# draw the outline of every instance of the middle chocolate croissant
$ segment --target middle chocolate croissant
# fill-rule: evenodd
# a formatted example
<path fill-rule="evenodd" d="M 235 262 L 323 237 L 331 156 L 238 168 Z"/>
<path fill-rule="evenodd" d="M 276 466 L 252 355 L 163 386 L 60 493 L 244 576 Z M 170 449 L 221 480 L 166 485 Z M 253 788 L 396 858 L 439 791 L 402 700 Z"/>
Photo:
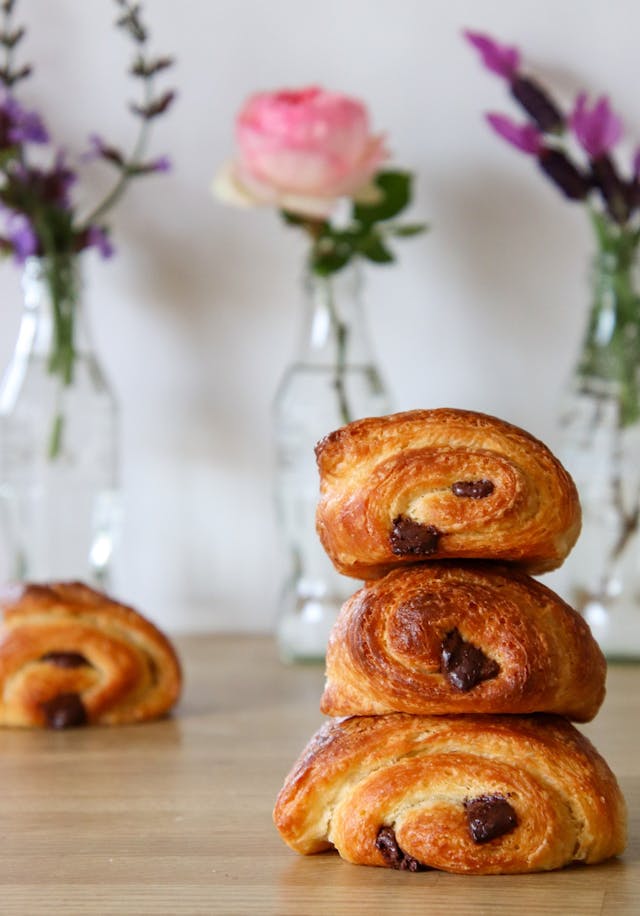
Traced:
<path fill-rule="evenodd" d="M 525 574 L 492 563 L 428 563 L 392 572 L 362 588 L 345 603 L 331 634 L 327 655 L 327 681 L 320 708 L 330 716 L 375 715 L 397 712 L 414 714 L 513 713 L 553 712 L 582 723 L 594 718 L 604 698 L 606 662 L 585 621 L 552 591 Z"/>

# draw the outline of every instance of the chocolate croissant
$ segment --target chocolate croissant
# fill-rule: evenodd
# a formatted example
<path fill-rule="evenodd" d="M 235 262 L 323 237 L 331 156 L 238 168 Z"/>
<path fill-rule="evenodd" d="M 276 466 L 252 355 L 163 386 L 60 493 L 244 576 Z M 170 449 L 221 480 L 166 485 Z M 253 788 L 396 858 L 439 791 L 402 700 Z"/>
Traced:
<path fill-rule="evenodd" d="M 356 421 L 328 435 L 317 445 L 316 454 L 320 476 L 320 498 L 317 510 L 317 530 L 325 550 L 340 573 L 364 579 L 375 578 L 396 567 L 427 559 L 462 558 L 501 560 L 516 563 L 529 572 L 543 572 L 557 567 L 568 554 L 579 534 L 581 519 L 578 495 L 572 479 L 546 446 L 521 429 L 493 417 L 463 410 L 441 409 L 414 411 Z"/>
<path fill-rule="evenodd" d="M 561 717 L 474 716 L 432 717 L 397 714 L 330 721 L 314 736 L 286 780 L 275 805 L 274 821 L 285 842 L 302 855 L 335 847 L 343 858 L 354 863 L 417 871 L 426 867 L 475 874 L 516 873 L 556 869 L 575 861 L 592 865 L 624 851 L 626 835 L 625 803 L 613 774 L 589 741 Z"/>
<path fill-rule="evenodd" d="M 442 562 L 403 568 L 364 586 L 345 603 L 332 631 L 327 652 L 327 680 L 320 710 L 329 715 L 368 715 L 395 712 L 422 714 L 555 712 L 581 722 L 594 718 L 604 698 L 606 662 L 585 621 L 552 591 L 524 574 L 498 565 Z"/>
<path fill-rule="evenodd" d="M 45 586 L 28 584 L 14 597 L 0 603 L 2 618 L 0 625 L 0 726 L 41 726 L 59 729 L 89 724 L 124 724 L 156 718 L 166 713 L 177 701 L 181 686 L 181 673 L 178 658 L 169 641 L 157 628 L 135 611 L 80 583 L 62 583 Z"/>

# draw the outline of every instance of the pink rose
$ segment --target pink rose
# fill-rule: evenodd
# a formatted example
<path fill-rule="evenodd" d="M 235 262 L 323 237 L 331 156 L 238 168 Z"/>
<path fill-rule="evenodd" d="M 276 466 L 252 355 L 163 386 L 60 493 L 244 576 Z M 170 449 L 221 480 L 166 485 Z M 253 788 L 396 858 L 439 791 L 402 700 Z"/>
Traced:
<path fill-rule="evenodd" d="M 366 106 L 357 100 L 316 87 L 257 94 L 248 99 L 238 116 L 236 124 L 237 157 L 220 171 L 214 182 L 214 192 L 225 201 L 245 206 L 267 204 L 304 216 L 323 219 L 329 216 L 338 198 L 347 196 L 361 200 L 376 199 L 371 179 L 387 156 L 383 136 L 371 134 Z"/>

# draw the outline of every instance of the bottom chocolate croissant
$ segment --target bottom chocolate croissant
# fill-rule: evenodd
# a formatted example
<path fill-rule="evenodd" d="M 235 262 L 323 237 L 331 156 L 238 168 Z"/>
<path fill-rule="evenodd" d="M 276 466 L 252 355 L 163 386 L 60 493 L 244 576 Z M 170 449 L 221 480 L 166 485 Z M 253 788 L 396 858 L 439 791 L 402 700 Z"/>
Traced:
<path fill-rule="evenodd" d="M 353 863 L 416 871 L 428 868 L 471 874 L 519 873 L 555 869 L 576 861 L 591 865 L 623 852 L 626 840 L 626 806 L 613 773 L 589 741 L 563 718 L 554 716 L 415 716 L 394 714 L 332 721 L 315 734 L 287 778 L 275 805 L 274 821 L 284 840 L 295 850 L 306 855 L 335 847 L 343 858 Z"/>

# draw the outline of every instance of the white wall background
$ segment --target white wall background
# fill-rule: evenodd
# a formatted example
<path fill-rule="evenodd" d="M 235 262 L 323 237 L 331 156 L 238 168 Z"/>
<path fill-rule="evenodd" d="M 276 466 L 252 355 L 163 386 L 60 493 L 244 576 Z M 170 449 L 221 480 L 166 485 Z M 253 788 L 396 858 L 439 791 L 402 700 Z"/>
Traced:
<path fill-rule="evenodd" d="M 551 83 L 569 104 L 578 89 L 609 93 L 626 120 L 631 140 L 640 141 L 639 57 L 640 6 L 633 0 L 328 0 L 146 0 L 156 50 L 175 54 L 179 63 L 170 76 L 181 96 L 171 116 L 158 122 L 154 151 L 170 153 L 175 166 L 172 176 L 148 179 L 134 187 L 113 220 L 118 257 L 104 264 L 92 255 L 88 270 L 88 305 L 95 338 L 122 406 L 126 524 L 117 593 L 172 629 L 270 629 L 284 564 L 278 548 L 270 492 L 270 399 L 295 343 L 302 241 L 269 211 L 239 212 L 217 204 L 207 190 L 216 167 L 231 151 L 234 113 L 252 90 L 320 83 L 367 100 L 376 130 L 387 130 L 397 163 L 417 174 L 417 198 L 411 216 L 432 222 L 430 235 L 400 245 L 396 266 L 366 270 L 366 293 L 372 337 L 399 409 L 448 405 L 484 410 L 518 423 L 553 444 L 555 407 L 586 317 L 586 268 L 592 247 L 585 213 L 562 199 L 529 162 L 492 136 L 480 117 L 488 108 L 515 112 L 499 79 L 485 72 L 460 36 L 461 27 L 472 26 L 523 46 L 530 71 Z M 124 76 L 130 47 L 111 26 L 116 6 L 108 0 L 18 0 L 18 16 L 30 29 L 23 51 L 38 67 L 21 96 L 44 114 L 59 143 L 80 151 L 93 130 L 126 144 L 135 125 L 124 109 L 135 88 Z M 20 316 L 18 273 L 8 262 L 0 268 L 0 366 L 8 361 Z"/>

